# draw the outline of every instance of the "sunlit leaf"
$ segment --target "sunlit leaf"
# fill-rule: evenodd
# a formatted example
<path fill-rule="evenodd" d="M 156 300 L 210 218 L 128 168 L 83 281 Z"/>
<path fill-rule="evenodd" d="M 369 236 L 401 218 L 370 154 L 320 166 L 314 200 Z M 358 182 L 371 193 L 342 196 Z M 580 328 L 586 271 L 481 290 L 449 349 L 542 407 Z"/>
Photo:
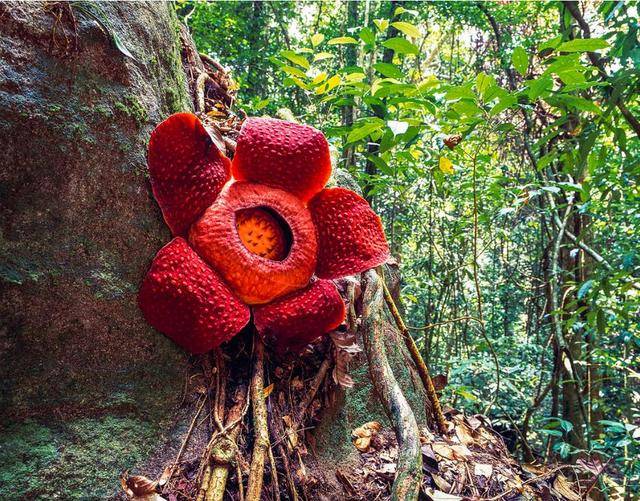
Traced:
<path fill-rule="evenodd" d="M 347 36 L 342 36 L 344 37 L 339 37 L 333 38 L 328 41 L 328 45 L 354 44 L 357 44 L 358 42 L 355 38 Z"/>
<path fill-rule="evenodd" d="M 454 173 L 454 169 L 453 164 L 449 159 L 443 156 L 441 156 L 439 160 L 439 164 L 438 165 L 441 172 L 445 174 L 449 175 Z"/>
<path fill-rule="evenodd" d="M 421 37 L 421 32 L 418 27 L 410 23 L 402 21 L 397 21 L 390 24 L 406 35 L 412 38 L 417 38 Z"/>
<path fill-rule="evenodd" d="M 402 72 L 395 64 L 381 62 L 373 64 L 373 68 L 384 76 L 390 78 L 401 78 L 404 76 Z"/>
<path fill-rule="evenodd" d="M 576 39 L 565 42 L 559 45 L 556 50 L 559 52 L 581 52 L 594 51 L 606 48 L 610 45 L 604 40 L 596 38 L 591 38 L 589 39 Z"/>
<path fill-rule="evenodd" d="M 382 123 L 368 123 L 360 127 L 353 129 L 349 134 L 347 138 L 347 142 L 349 143 L 358 141 L 368 136 L 373 132 L 382 128 Z"/>
<path fill-rule="evenodd" d="M 417 46 L 407 40 L 407 39 L 399 37 L 395 37 L 384 41 L 382 45 L 393 50 L 399 54 L 418 54 L 419 50 Z"/>
<path fill-rule="evenodd" d="M 529 64 L 529 58 L 527 53 L 525 49 L 519 46 L 514 49 L 512 56 L 512 62 L 514 67 L 520 75 L 525 76 L 527 72 Z"/>
<path fill-rule="evenodd" d="M 380 32 L 383 32 L 387 30 L 389 26 L 389 21 L 386 19 L 375 19 L 373 21 L 376 26 Z"/>
<path fill-rule="evenodd" d="M 308 60 L 304 57 L 292 51 L 286 50 L 280 52 L 281 55 L 290 61 L 304 68 L 304 69 L 308 69 L 310 65 Z"/>
<path fill-rule="evenodd" d="M 315 62 L 333 58 L 336 57 L 332 54 L 327 52 L 321 52 L 316 54 L 315 53 L 313 61 Z"/>
<path fill-rule="evenodd" d="M 325 37 L 324 35 L 320 33 L 315 33 L 317 34 L 312 35 L 310 40 L 314 48 L 321 44 Z"/>

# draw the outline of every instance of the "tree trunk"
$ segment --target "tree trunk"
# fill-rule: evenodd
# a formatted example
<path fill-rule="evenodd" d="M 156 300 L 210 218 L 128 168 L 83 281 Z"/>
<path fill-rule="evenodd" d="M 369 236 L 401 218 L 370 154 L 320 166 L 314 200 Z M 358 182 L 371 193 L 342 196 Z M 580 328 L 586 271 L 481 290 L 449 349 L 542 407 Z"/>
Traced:
<path fill-rule="evenodd" d="M 48 498 L 106 498 L 117 493 L 119 472 L 137 467 L 156 446 L 181 395 L 187 365 L 185 354 L 146 324 L 136 305 L 137 288 L 154 254 L 170 237 L 150 190 L 146 172 L 145 148 L 152 128 L 171 112 L 190 109 L 180 57 L 177 20 L 169 3 L 0 3 L 0 135 L 3 145 L 0 155 L 0 362 L 0 419 L 3 425 L 0 431 L 0 499 Z"/>

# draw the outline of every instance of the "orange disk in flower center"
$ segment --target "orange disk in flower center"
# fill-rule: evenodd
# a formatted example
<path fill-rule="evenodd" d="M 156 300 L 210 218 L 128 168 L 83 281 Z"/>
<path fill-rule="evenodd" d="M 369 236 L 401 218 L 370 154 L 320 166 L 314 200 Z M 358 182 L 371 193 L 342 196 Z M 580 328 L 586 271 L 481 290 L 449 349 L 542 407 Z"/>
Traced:
<path fill-rule="evenodd" d="M 281 261 L 285 259 L 289 251 L 291 239 L 286 227 L 284 221 L 280 221 L 278 217 L 266 208 L 255 207 L 240 210 L 236 212 L 236 228 L 241 241 L 246 248 L 251 252 L 264 258 L 276 261 Z"/>

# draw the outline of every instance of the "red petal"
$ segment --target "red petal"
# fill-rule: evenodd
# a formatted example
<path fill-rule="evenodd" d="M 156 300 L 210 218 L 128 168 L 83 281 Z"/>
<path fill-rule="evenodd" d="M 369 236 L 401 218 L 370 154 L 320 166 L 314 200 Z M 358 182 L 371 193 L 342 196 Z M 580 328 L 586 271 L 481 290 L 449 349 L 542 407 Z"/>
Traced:
<path fill-rule="evenodd" d="M 262 304 L 306 286 L 315 269 L 317 248 L 315 228 L 309 212 L 300 199 L 285 191 L 254 183 L 236 182 L 225 188 L 216 201 L 190 229 L 189 239 L 194 248 L 224 279 L 239 297 L 247 304 Z M 290 233 L 290 247 L 284 259 L 279 261 L 263 257 L 248 250 L 243 243 L 236 227 L 238 213 L 251 208 L 267 209 L 285 223 Z"/>
<path fill-rule="evenodd" d="M 232 164 L 232 172 L 235 179 L 262 183 L 289 191 L 306 202 L 324 187 L 331 174 L 331 163 L 328 144 L 323 134 L 312 127 L 270 118 L 249 118 L 243 123 Z"/>
<path fill-rule="evenodd" d="M 289 295 L 270 304 L 254 308 L 254 323 L 259 333 L 269 342 L 275 345 L 279 351 L 293 350 L 298 351 L 318 337 L 338 327 L 345 318 L 345 305 L 334 284 L 328 280 L 316 280 L 307 288 Z"/>
<path fill-rule="evenodd" d="M 230 161 L 217 148 L 197 117 L 189 113 L 176 113 L 156 127 L 151 136 L 148 151 L 148 162 L 153 192 L 163 214 L 165 220 L 174 235 L 183 234 L 189 227 L 215 199 L 230 176 Z"/>
<path fill-rule="evenodd" d="M 189 246 L 185 240 L 178 237 L 162 248 L 156 256 L 142 284 L 138 298 L 139 305 L 147 321 L 158 330 L 192 353 L 203 353 L 234 337 L 249 321 L 250 313 L 248 307 L 239 301 L 217 274 L 206 265 Z"/>
<path fill-rule="evenodd" d="M 318 234 L 318 264 L 315 274 L 321 278 L 337 278 L 361 272 L 384 263 L 389 257 L 390 253 L 380 219 L 373 211 L 367 201 L 351 190 L 337 187 L 323 190 L 308 203 Z"/>

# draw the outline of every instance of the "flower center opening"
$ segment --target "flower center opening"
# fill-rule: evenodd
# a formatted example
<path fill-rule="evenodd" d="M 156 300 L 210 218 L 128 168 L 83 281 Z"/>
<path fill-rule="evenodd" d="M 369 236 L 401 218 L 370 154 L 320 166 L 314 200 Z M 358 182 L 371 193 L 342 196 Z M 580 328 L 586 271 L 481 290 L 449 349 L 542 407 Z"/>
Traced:
<path fill-rule="evenodd" d="M 236 212 L 236 228 L 241 241 L 246 248 L 251 252 L 269 260 L 278 261 L 284 260 L 289 253 L 292 241 L 292 234 L 288 225 L 281 216 L 274 211 L 266 207 L 254 207 L 240 210 Z"/>

